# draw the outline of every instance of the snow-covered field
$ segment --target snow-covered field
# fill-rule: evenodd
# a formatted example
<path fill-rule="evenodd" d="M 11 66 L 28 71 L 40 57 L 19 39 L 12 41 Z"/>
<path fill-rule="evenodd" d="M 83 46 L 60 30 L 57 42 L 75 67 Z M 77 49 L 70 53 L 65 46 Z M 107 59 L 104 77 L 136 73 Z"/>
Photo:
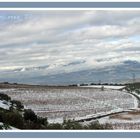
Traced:
<path fill-rule="evenodd" d="M 112 128 L 115 130 L 140 130 L 140 111 L 139 109 L 137 114 L 136 111 L 130 111 L 122 113 L 118 113 L 118 114 L 105 117 L 98 119 L 96 121 L 98 120 L 100 124 L 106 124 L 104 123 L 111 124 Z M 90 123 L 95 121 L 96 120 L 92 120 L 90 121 L 82 122 L 82 124 L 87 125 L 85 124 L 90 124 Z"/>
<path fill-rule="evenodd" d="M 122 113 L 117 113 L 119 114 L 109 116 L 99 119 L 99 122 L 103 124 L 106 123 L 111 124 L 114 130 L 115 129 L 123 129 L 128 130 L 126 129 L 131 130 L 129 129 L 134 130 L 139 130 L 140 128 L 140 109 L 137 109 L 133 111 L 130 111 Z"/>
<path fill-rule="evenodd" d="M 64 118 L 66 119 L 71 118 L 75 119 L 82 118 L 86 118 L 93 115 L 111 112 L 111 111 L 114 112 L 120 110 L 126 110 L 132 108 L 137 108 L 138 102 L 137 104 L 137 99 L 133 96 L 127 93 L 122 91 L 109 89 L 105 89 L 102 91 L 101 89 L 77 87 L 65 87 L 61 88 L 57 87 L 52 88 L 45 88 L 40 87 L 42 88 L 12 88 L 12 90 L 8 89 L 0 89 L 0 93 L 1 92 L 8 94 L 12 99 L 19 100 L 24 104 L 26 108 L 30 108 L 34 110 L 38 115 L 44 117 L 48 117 L 49 122 L 62 122 Z"/>
<path fill-rule="evenodd" d="M 102 87 L 106 89 L 122 89 L 126 87 L 124 86 L 120 86 L 106 85 L 90 85 L 86 86 L 81 86 L 79 87 L 83 87 L 87 88 L 85 87 L 89 88 L 87 87 L 92 88 L 100 88 L 101 90 Z"/>

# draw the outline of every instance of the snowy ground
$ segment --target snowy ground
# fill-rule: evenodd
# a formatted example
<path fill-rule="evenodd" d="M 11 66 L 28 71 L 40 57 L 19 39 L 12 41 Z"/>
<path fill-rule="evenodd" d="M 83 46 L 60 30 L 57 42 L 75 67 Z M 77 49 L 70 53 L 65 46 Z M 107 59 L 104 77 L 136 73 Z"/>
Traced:
<path fill-rule="evenodd" d="M 79 86 L 81 87 L 85 87 L 96 88 L 100 88 L 100 90 L 103 86 L 105 89 L 122 89 L 126 86 L 114 86 L 110 85 L 112 86 L 108 85 L 89 85 L 87 86 Z"/>
<path fill-rule="evenodd" d="M 0 108 L 2 108 L 8 110 L 9 110 L 10 104 L 6 101 L 4 101 L 0 100 Z"/>
<path fill-rule="evenodd" d="M 140 109 L 136 109 L 136 110 L 128 112 L 118 114 L 106 117 L 99 119 L 99 122 L 105 124 L 103 123 L 108 123 L 112 125 L 113 127 L 113 129 L 126 129 L 124 130 L 128 129 L 131 130 L 129 129 L 135 130 L 139 130 L 140 128 Z"/>
<path fill-rule="evenodd" d="M 51 88 L 33 88 L 29 87 L 31 88 L 16 88 L 11 90 L 9 89 L 1 89 L 0 92 L 3 92 L 9 95 L 12 99 L 19 100 L 28 108 L 30 108 L 34 110 L 38 115 L 44 117 L 48 117 L 49 122 L 62 122 L 64 118 L 65 119 L 77 119 L 91 117 L 91 116 L 104 114 L 110 112 L 114 112 L 120 110 L 126 110 L 132 108 L 137 108 L 138 102 L 137 104 L 137 99 L 133 96 L 125 92 L 116 90 L 108 89 L 104 89 L 103 91 L 100 89 L 95 88 L 71 87 L 65 87 L 61 88 L 57 87 Z"/>

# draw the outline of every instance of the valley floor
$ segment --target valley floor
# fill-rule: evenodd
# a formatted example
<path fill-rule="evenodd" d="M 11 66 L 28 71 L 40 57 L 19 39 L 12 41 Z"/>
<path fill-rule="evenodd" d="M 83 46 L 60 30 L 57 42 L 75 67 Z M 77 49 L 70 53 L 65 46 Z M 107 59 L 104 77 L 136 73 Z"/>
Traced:
<path fill-rule="evenodd" d="M 50 123 L 56 123 L 54 122 L 62 123 L 64 119 L 71 119 L 80 122 L 84 124 L 97 120 L 101 123 L 107 123 L 112 124 L 114 129 L 139 129 L 140 125 L 140 111 L 138 108 L 138 99 L 134 96 L 119 88 L 120 87 L 114 87 L 109 86 L 109 88 L 104 87 L 104 89 L 97 87 L 61 87 L 53 86 L 55 87 L 35 86 L 10 86 L 8 87 L 4 87 L 4 86 L 0 88 L 0 93 L 4 93 L 11 97 L 12 99 L 21 101 L 24 104 L 25 108 L 29 108 L 33 110 L 36 114 L 42 117 L 47 117 Z M 99 116 L 103 116 L 108 113 L 109 115 L 100 118 Z"/>

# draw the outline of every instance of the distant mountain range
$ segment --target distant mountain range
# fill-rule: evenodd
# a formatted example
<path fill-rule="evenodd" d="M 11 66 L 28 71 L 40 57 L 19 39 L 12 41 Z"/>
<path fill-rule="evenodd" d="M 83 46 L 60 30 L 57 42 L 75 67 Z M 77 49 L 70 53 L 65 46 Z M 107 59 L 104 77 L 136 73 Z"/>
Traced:
<path fill-rule="evenodd" d="M 27 67 L 26 69 L 26 67 L 15 69 L 14 68 L 14 72 L 18 72 L 29 71 L 37 70 L 46 69 L 50 66 L 48 65 L 44 65 L 46 66 L 33 67 Z"/>
<path fill-rule="evenodd" d="M 131 82 L 135 77 L 136 81 L 140 79 L 140 63 L 136 61 L 125 61 L 119 65 L 115 65 L 110 67 L 109 66 L 104 68 L 98 69 L 94 69 L 82 70 L 74 72 L 65 73 L 65 72 L 57 74 L 49 75 L 50 74 L 45 75 L 45 74 L 42 75 L 42 71 L 44 73 L 44 72 L 49 66 L 50 65 L 40 66 L 41 67 L 24 68 L 16 69 L 6 74 L 6 76 L 1 77 L 0 80 L 2 82 L 6 81 L 11 82 L 25 83 L 32 84 L 38 84 L 59 85 L 63 85 L 79 83 L 93 83 L 91 82 L 99 83 L 97 82 L 106 83 L 104 82 L 113 83 L 120 83 L 128 81 Z"/>

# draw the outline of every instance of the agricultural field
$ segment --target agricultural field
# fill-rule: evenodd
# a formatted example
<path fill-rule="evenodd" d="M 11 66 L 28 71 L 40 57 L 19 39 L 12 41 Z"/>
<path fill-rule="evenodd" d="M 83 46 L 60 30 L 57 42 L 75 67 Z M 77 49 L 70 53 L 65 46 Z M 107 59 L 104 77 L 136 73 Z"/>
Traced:
<path fill-rule="evenodd" d="M 25 108 L 29 108 L 33 110 L 36 114 L 42 117 L 47 117 L 49 122 L 62 122 L 64 118 L 65 119 L 73 119 L 78 120 L 89 117 L 103 114 L 107 113 L 133 109 L 137 108 L 138 104 L 136 97 L 124 91 L 109 89 L 92 88 L 88 87 L 44 87 L 34 87 L 28 86 L 30 87 L 23 87 L 17 88 L 19 87 L 2 88 L 1 87 L 0 92 L 4 93 L 10 96 L 12 99 L 21 101 L 24 104 Z"/>
<path fill-rule="evenodd" d="M 112 128 L 115 130 L 139 130 L 140 128 L 140 110 L 138 107 L 137 109 L 125 112 L 119 113 L 112 115 L 106 116 L 108 117 L 104 117 L 100 119 L 97 120 L 100 122 L 100 124 L 104 124 L 106 123 L 111 124 Z M 85 122 L 88 124 L 94 121 L 92 120 L 93 121 Z"/>

